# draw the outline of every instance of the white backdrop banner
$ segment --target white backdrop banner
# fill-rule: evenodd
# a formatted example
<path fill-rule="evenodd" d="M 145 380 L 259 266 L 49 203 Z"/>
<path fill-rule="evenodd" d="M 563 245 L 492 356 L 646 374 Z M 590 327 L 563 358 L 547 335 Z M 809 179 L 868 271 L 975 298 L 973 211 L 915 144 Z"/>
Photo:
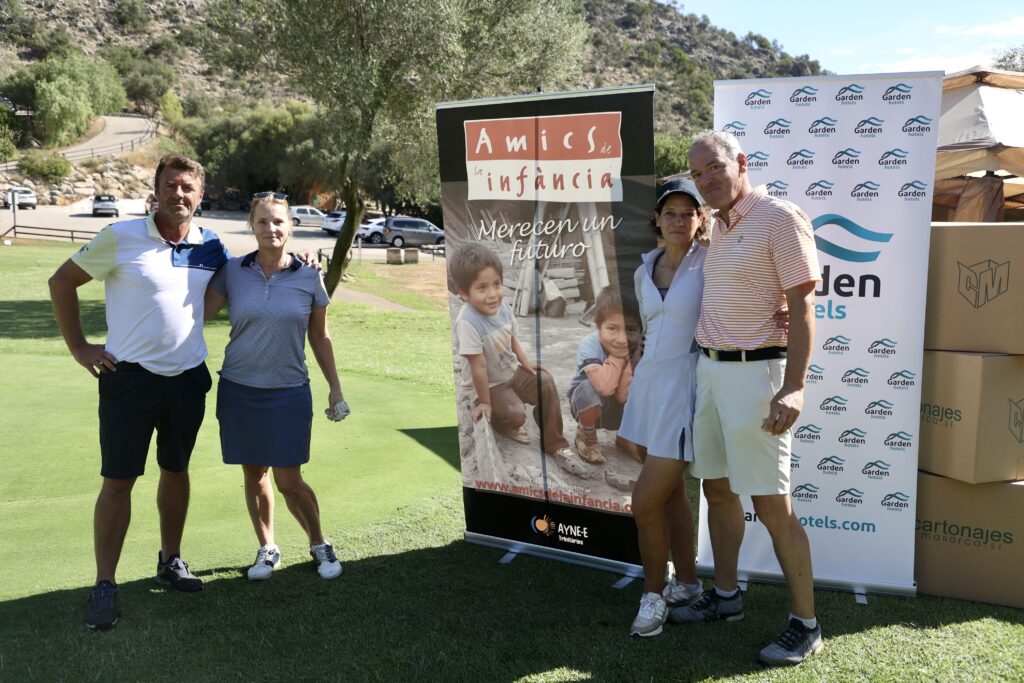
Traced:
<path fill-rule="evenodd" d="M 932 193 L 943 73 L 937 72 L 715 82 L 715 127 L 735 133 L 744 150 L 752 183 L 800 206 L 811 217 L 823 277 L 816 294 L 816 332 L 802 415 L 794 428 L 791 482 L 794 508 L 810 538 L 816 585 L 866 592 L 914 593 L 914 548 L 920 388 Z M 740 574 L 752 579 L 783 580 L 768 535 L 745 498 L 746 533 L 740 556 Z M 698 567 L 709 572 L 714 563 L 706 523 L 706 501 L 701 497 Z"/>

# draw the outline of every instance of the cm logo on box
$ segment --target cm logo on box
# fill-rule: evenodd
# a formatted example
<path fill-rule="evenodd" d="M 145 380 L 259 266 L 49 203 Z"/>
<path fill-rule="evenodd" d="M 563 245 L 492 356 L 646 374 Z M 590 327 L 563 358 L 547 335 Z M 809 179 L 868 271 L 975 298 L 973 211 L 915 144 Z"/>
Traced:
<path fill-rule="evenodd" d="M 1008 290 L 1010 270 L 1010 261 L 999 264 L 990 258 L 972 265 L 966 265 L 958 261 L 958 292 L 964 298 L 976 309 L 981 307 Z"/>

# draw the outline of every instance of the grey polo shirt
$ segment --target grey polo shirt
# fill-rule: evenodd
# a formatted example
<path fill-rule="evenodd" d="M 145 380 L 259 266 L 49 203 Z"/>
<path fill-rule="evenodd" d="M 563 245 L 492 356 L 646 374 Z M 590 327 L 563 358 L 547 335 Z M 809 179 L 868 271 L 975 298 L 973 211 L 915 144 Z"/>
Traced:
<path fill-rule="evenodd" d="M 215 275 L 209 285 L 217 293 L 227 298 L 231 326 L 230 337 L 220 375 L 231 382 L 258 388 L 282 388 L 299 386 L 309 382 L 305 358 L 305 341 L 311 310 L 328 306 L 330 300 L 319 271 L 303 265 L 293 254 L 291 266 L 265 277 L 253 252 L 243 257 L 230 259 Z"/>

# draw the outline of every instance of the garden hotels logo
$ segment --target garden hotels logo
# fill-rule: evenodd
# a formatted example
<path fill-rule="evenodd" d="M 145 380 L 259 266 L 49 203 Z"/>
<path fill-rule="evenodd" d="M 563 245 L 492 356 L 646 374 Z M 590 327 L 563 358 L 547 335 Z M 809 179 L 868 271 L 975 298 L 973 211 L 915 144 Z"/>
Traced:
<path fill-rule="evenodd" d="M 866 475 L 869 479 L 878 480 L 882 480 L 890 477 L 890 471 L 891 465 L 883 460 L 873 460 L 865 465 L 862 470 L 862 474 Z"/>
<path fill-rule="evenodd" d="M 731 133 L 737 138 L 746 136 L 745 130 L 748 125 L 741 121 L 735 120 L 726 124 L 723 128 L 724 131 Z"/>
<path fill-rule="evenodd" d="M 885 438 L 884 443 L 891 451 L 896 451 L 900 452 L 905 451 L 912 446 L 912 435 L 903 431 L 900 431 L 890 434 Z"/>
<path fill-rule="evenodd" d="M 897 341 L 886 338 L 873 341 L 868 347 L 867 351 L 871 356 L 885 358 L 896 356 Z"/>
<path fill-rule="evenodd" d="M 894 148 L 883 152 L 877 163 L 884 169 L 889 170 L 900 168 L 908 164 L 909 152 L 900 148 Z"/>
<path fill-rule="evenodd" d="M 888 385 L 898 390 L 907 390 L 914 387 L 916 383 L 916 374 L 908 370 L 901 370 L 891 374 L 887 381 Z"/>
<path fill-rule="evenodd" d="M 898 83 L 887 88 L 882 95 L 882 101 L 891 104 L 902 104 L 911 100 L 911 92 L 914 87 L 903 83 Z"/>
<path fill-rule="evenodd" d="M 902 127 L 902 132 L 906 133 L 911 137 L 921 137 L 930 132 L 934 120 L 923 115 L 917 115 L 906 120 Z"/>
<path fill-rule="evenodd" d="M 829 116 L 825 116 L 814 121 L 808 128 L 808 132 L 817 138 L 827 138 L 836 132 L 838 124 L 838 120 Z"/>
<path fill-rule="evenodd" d="M 815 233 L 815 241 L 818 250 L 840 260 L 856 263 L 874 262 L 880 254 L 880 250 L 873 250 L 869 248 L 864 251 L 859 251 L 838 245 L 820 236 L 817 232 L 827 226 L 834 226 L 863 241 L 876 244 L 889 243 L 894 233 L 886 233 L 873 230 L 863 227 L 847 217 L 837 214 L 825 214 L 812 219 L 812 227 Z M 864 282 L 862 278 L 860 287 L 861 291 L 860 296 L 864 296 Z M 836 283 L 836 292 L 840 295 L 837 276 Z M 828 295 L 826 290 L 822 295 Z"/>
<path fill-rule="evenodd" d="M 786 163 L 792 168 L 797 169 L 807 168 L 808 167 L 813 166 L 815 153 L 805 148 L 793 152 L 789 156 Z"/>
<path fill-rule="evenodd" d="M 826 351 L 831 355 L 842 355 L 849 351 L 852 343 L 851 339 L 842 335 L 837 335 L 827 339 L 822 346 L 822 349 Z"/>
<path fill-rule="evenodd" d="M 821 439 L 821 428 L 813 423 L 799 427 L 794 434 L 794 438 L 805 443 L 812 443 Z"/>
<path fill-rule="evenodd" d="M 848 448 L 857 448 L 866 444 L 866 438 L 869 434 L 858 428 L 854 427 L 843 431 L 838 438 L 838 442 Z"/>
<path fill-rule="evenodd" d="M 919 180 L 915 180 L 910 182 L 903 184 L 896 194 L 906 201 L 919 201 L 927 196 L 927 192 L 928 184 Z"/>
<path fill-rule="evenodd" d="M 822 179 L 810 184 L 805 191 L 805 195 L 811 199 L 819 201 L 825 200 L 832 196 L 833 183 L 825 179 Z"/>
<path fill-rule="evenodd" d="M 808 501 L 814 501 L 818 499 L 819 488 L 813 484 L 808 483 L 806 484 L 801 484 L 792 490 L 791 495 L 793 499 L 807 502 Z"/>
<path fill-rule="evenodd" d="M 845 507 L 857 507 L 863 504 L 864 492 L 863 492 L 856 488 L 847 488 L 839 492 L 835 500 Z"/>
<path fill-rule="evenodd" d="M 769 122 L 765 127 L 763 132 L 771 138 L 776 139 L 781 139 L 790 134 L 791 130 L 792 122 L 784 118 L 780 117 Z"/>
<path fill-rule="evenodd" d="M 880 502 L 880 505 L 887 510 L 892 510 L 901 511 L 909 508 L 909 504 L 910 496 L 900 491 L 895 491 L 884 496 Z"/>
<path fill-rule="evenodd" d="M 864 413 L 873 419 L 879 419 L 883 420 L 893 415 L 894 404 L 883 399 L 870 402 L 865 409 Z"/>
<path fill-rule="evenodd" d="M 790 460 L 790 470 L 796 470 L 800 469 L 801 457 L 795 453 L 791 453 Z"/>
<path fill-rule="evenodd" d="M 772 103 L 772 92 L 764 89 L 758 89 L 748 94 L 744 100 L 744 104 L 751 109 L 763 109 Z"/>
<path fill-rule="evenodd" d="M 797 106 L 809 106 L 817 101 L 817 97 L 818 89 L 809 85 L 794 90 L 790 96 L 789 101 Z"/>
<path fill-rule="evenodd" d="M 877 117 L 872 116 L 858 122 L 854 128 L 854 133 L 863 138 L 873 138 L 883 133 L 883 128 L 884 120 Z"/>
<path fill-rule="evenodd" d="M 852 83 L 840 88 L 837 92 L 834 99 L 841 104 L 846 105 L 854 104 L 864 99 L 863 94 L 865 88 L 857 83 Z"/>
<path fill-rule="evenodd" d="M 829 414 L 841 414 L 846 412 L 848 400 L 842 396 L 836 395 L 827 398 L 823 400 L 819 407 L 822 412 Z"/>
<path fill-rule="evenodd" d="M 849 370 L 844 373 L 841 379 L 842 382 L 849 387 L 861 387 L 867 385 L 869 382 L 870 372 L 862 368 L 857 367 Z"/>
<path fill-rule="evenodd" d="M 1000 263 L 989 259 L 970 265 L 966 265 L 958 261 L 958 282 L 957 286 L 959 294 L 975 308 L 979 308 L 1008 291 L 1010 271 L 1010 261 Z"/>
<path fill-rule="evenodd" d="M 820 460 L 816 468 L 824 474 L 831 476 L 835 476 L 843 473 L 844 471 L 845 460 L 837 456 L 830 456 Z"/>
<path fill-rule="evenodd" d="M 808 384 L 816 384 L 824 380 L 825 367 L 815 364 L 811 364 L 808 369 L 805 380 Z"/>
<path fill-rule="evenodd" d="M 788 195 L 788 190 L 789 184 L 781 180 L 775 180 L 766 184 L 766 190 L 769 196 L 786 198 Z"/>
<path fill-rule="evenodd" d="M 854 198 L 858 201 L 870 201 L 879 197 L 880 184 L 869 180 L 866 181 L 856 184 L 850 192 L 850 196 Z"/>
<path fill-rule="evenodd" d="M 839 168 L 850 168 L 859 165 L 861 152 L 853 148 L 848 147 L 835 153 L 832 160 L 832 164 Z"/>
<path fill-rule="evenodd" d="M 759 171 L 767 168 L 770 154 L 760 151 L 754 151 L 746 156 L 748 170 Z"/>

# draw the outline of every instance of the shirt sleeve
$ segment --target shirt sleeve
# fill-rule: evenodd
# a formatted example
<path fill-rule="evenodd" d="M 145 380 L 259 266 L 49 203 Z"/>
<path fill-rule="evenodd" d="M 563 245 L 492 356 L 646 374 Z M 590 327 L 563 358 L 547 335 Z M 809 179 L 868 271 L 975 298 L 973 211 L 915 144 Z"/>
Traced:
<path fill-rule="evenodd" d="M 314 276 L 313 291 L 313 309 L 324 308 L 330 304 L 330 297 L 326 289 L 322 272 L 316 271 Z"/>
<path fill-rule="evenodd" d="M 796 206 L 792 206 L 790 211 L 781 214 L 774 231 L 771 248 L 772 257 L 781 287 L 785 290 L 809 282 L 820 281 L 821 277 L 817 257 L 817 250 L 813 235 L 813 230 L 808 216 Z"/>
<path fill-rule="evenodd" d="M 576 366 L 578 371 L 589 365 L 596 364 L 600 364 L 604 361 L 605 357 L 596 333 L 591 333 L 582 339 L 577 349 Z"/>
<path fill-rule="evenodd" d="M 208 285 L 208 288 L 212 289 L 215 293 L 225 298 L 228 296 L 227 287 L 227 271 L 228 265 L 226 264 L 219 268 L 211 279 Z"/>
<path fill-rule="evenodd" d="M 474 325 L 463 319 L 456 320 L 456 327 L 455 331 L 459 354 L 464 356 L 469 355 L 477 355 L 483 353 L 483 346 L 481 337 Z"/>
<path fill-rule="evenodd" d="M 116 264 L 116 234 L 110 226 L 104 228 L 88 243 L 81 248 L 78 252 L 71 256 L 71 260 L 95 280 L 102 280 L 107 277 Z"/>

